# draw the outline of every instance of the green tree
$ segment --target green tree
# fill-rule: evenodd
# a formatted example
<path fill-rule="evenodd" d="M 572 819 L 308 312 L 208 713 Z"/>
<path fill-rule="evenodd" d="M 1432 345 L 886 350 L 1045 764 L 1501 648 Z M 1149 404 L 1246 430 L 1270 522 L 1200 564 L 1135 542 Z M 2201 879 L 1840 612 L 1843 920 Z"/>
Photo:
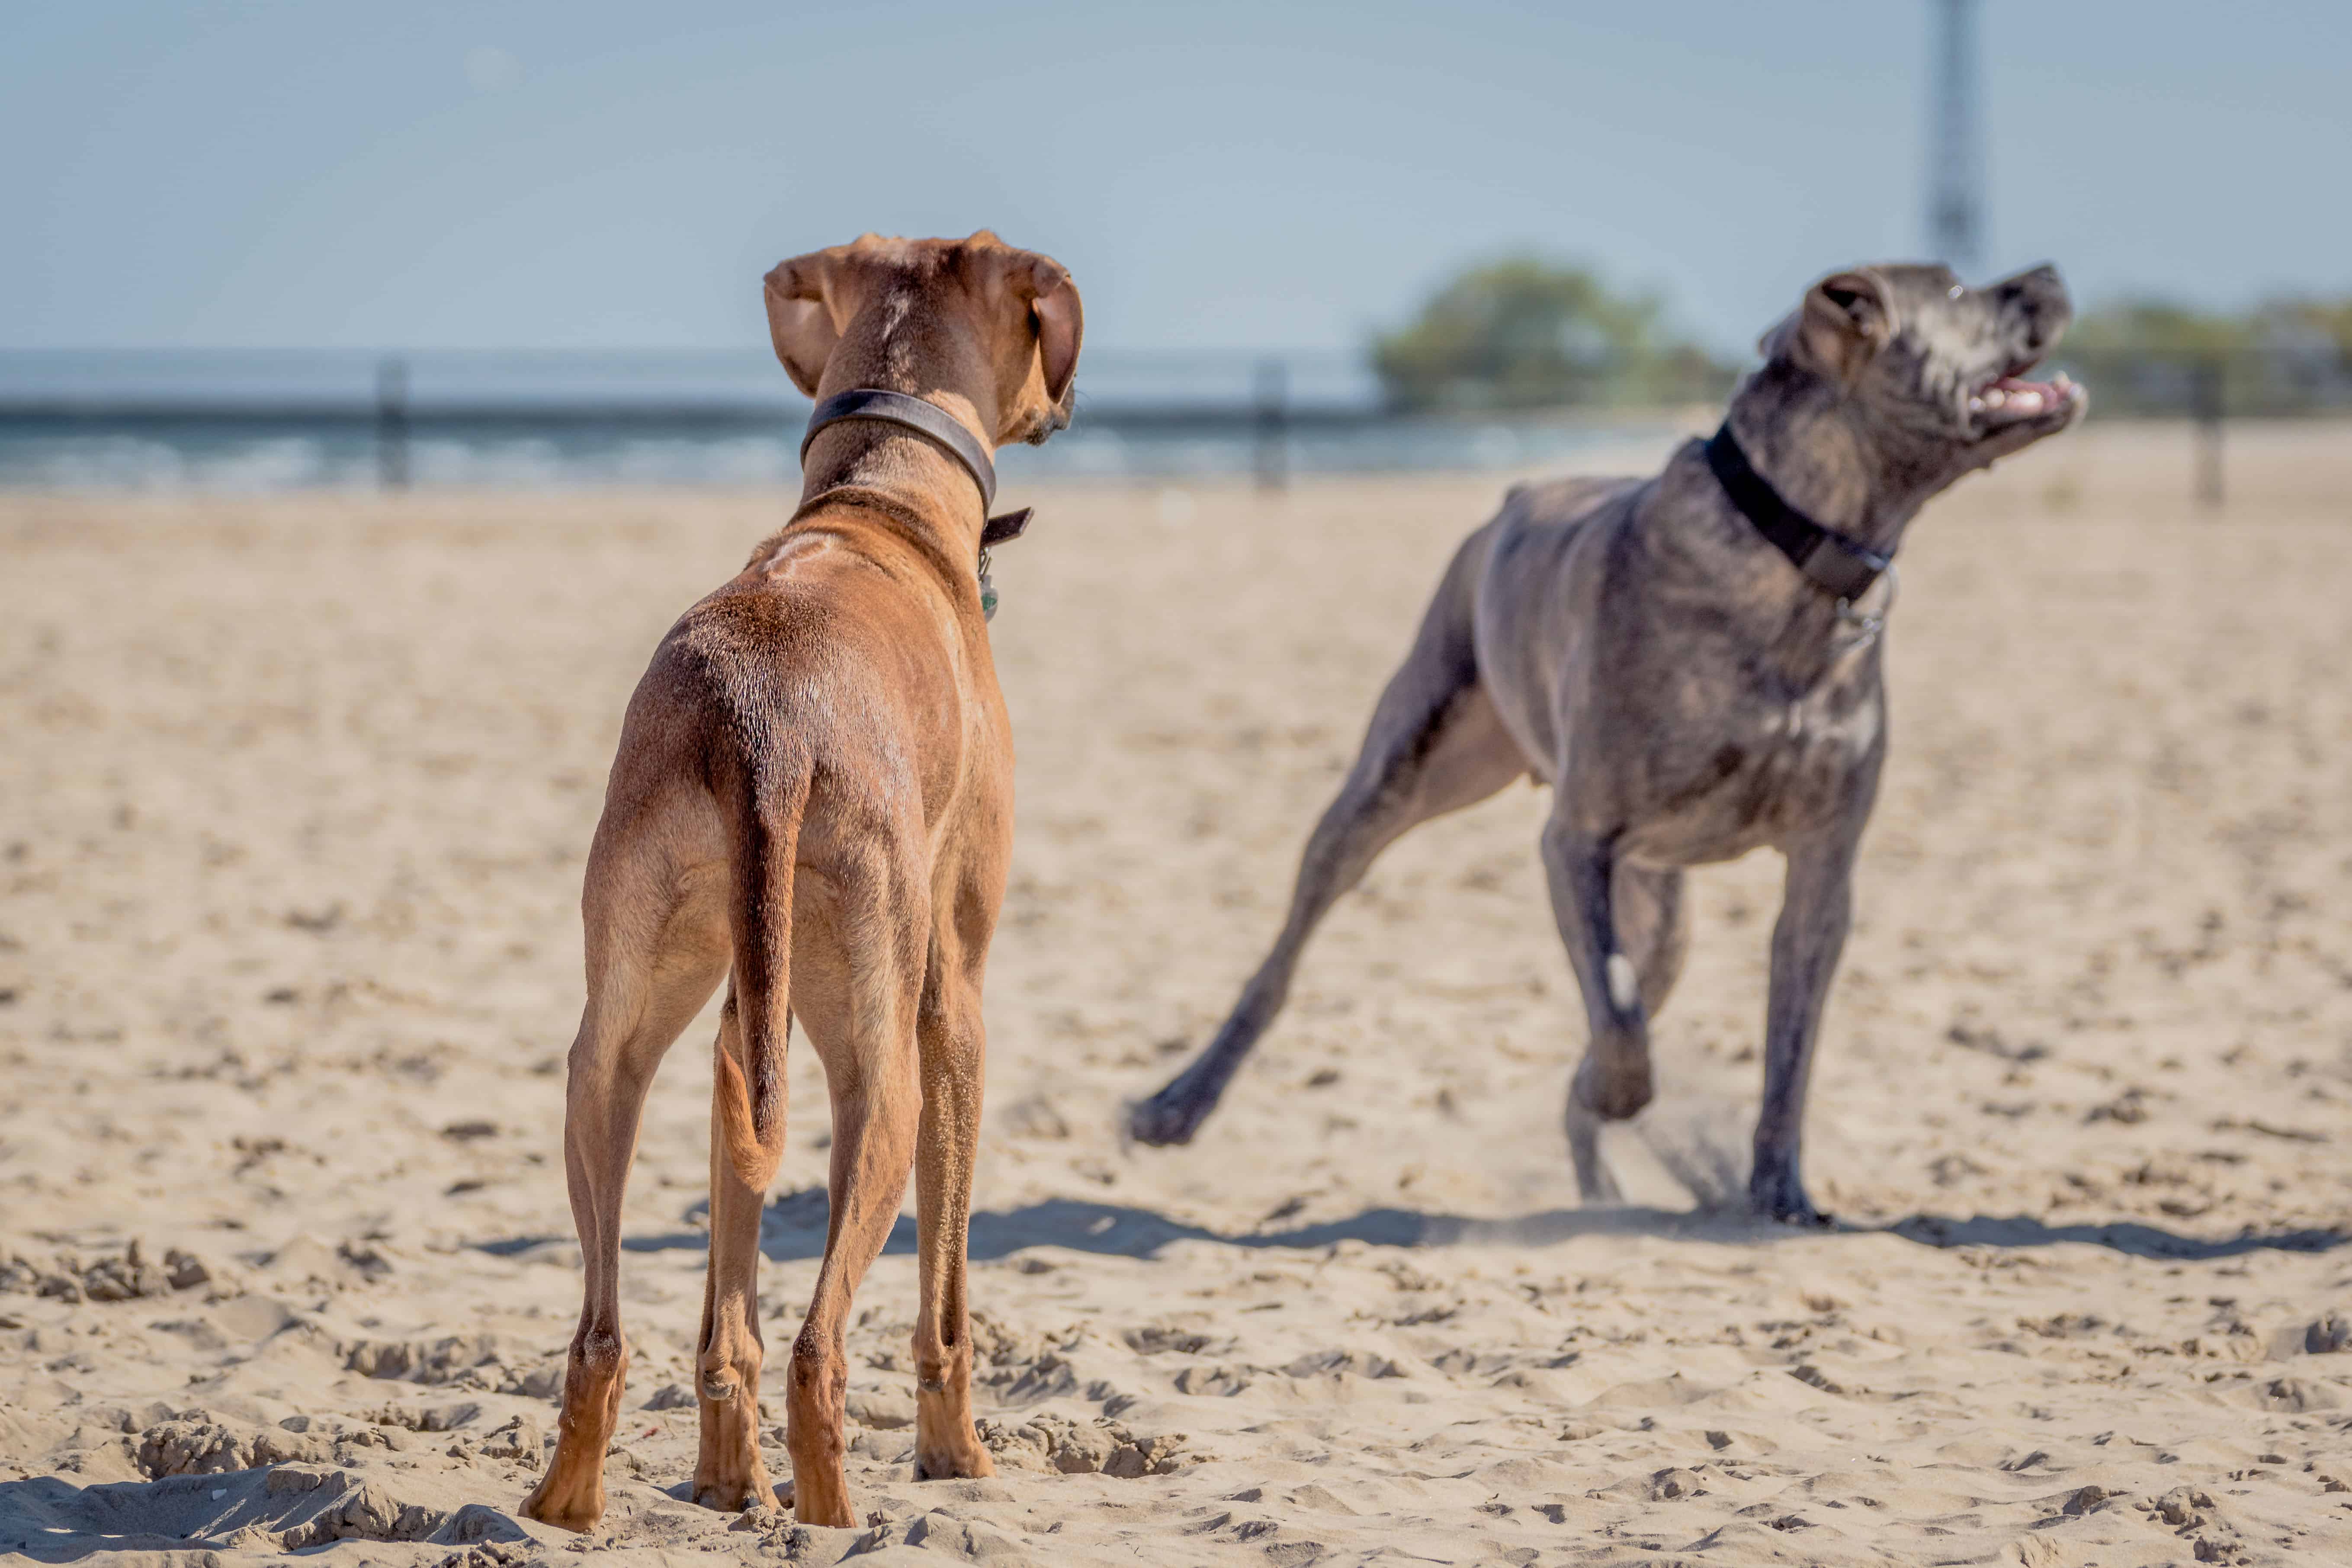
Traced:
<path fill-rule="evenodd" d="M 2265 304 L 2257 314 L 2258 330 L 2268 339 L 2284 344 L 2331 348 L 2348 365 L 2352 365 L 2352 295 L 2331 300 L 2313 297 L 2279 298 Z"/>
<path fill-rule="evenodd" d="M 2068 332 L 2064 348 L 2076 353 L 2104 354 L 2188 355 L 2233 353 L 2247 346 L 2252 338 L 2252 323 L 2248 318 L 2198 310 L 2189 306 L 2159 299 L 2128 299 L 2084 313 Z"/>
<path fill-rule="evenodd" d="M 1473 265 L 1437 290 L 1408 326 L 1375 339 L 1371 360 L 1391 405 L 1405 410 L 1522 408 L 1582 404 L 1652 404 L 1717 396 L 1731 374 L 1698 346 L 1672 332 L 1662 300 L 1653 295 L 1620 293 L 1588 268 L 1520 255 Z"/>

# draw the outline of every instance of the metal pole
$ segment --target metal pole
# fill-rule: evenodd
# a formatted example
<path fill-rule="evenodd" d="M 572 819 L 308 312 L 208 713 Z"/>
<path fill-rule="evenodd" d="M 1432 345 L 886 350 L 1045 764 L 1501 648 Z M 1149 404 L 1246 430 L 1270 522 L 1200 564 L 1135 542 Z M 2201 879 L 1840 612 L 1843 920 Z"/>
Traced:
<path fill-rule="evenodd" d="M 408 365 L 400 356 L 385 356 L 378 364 L 376 381 L 376 437 L 380 485 L 386 490 L 405 490 L 410 481 L 409 448 Z"/>
<path fill-rule="evenodd" d="M 1287 459 L 1287 365 L 1282 359 L 1270 357 L 1259 361 L 1255 369 L 1255 466 L 1257 487 L 1263 489 L 1281 489 L 1286 483 Z"/>
<path fill-rule="evenodd" d="M 2209 510 L 2221 510 L 2224 501 L 2223 447 L 2227 363 L 2220 354 L 2200 357 L 2194 367 L 2192 383 L 2194 413 L 2197 424 L 2197 492 L 2199 502 Z"/>
<path fill-rule="evenodd" d="M 1930 140 L 1928 226 L 1931 251 L 1958 271 L 1971 270 L 1983 261 L 1983 163 L 1979 129 L 1975 35 L 1975 0 L 1939 0 L 1934 66 L 1934 104 Z"/>

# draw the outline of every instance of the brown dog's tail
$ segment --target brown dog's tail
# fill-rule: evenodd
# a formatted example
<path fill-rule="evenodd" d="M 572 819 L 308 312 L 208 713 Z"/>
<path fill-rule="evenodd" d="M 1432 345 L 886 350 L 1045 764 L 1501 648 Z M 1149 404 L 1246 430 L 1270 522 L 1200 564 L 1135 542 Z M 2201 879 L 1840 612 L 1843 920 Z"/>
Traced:
<path fill-rule="evenodd" d="M 785 1139 L 784 1071 L 790 1020 L 790 972 L 795 855 L 811 783 L 807 765 L 777 759 L 774 765 L 747 764 L 716 791 L 733 834 L 730 918 L 732 941 L 734 1029 L 722 1029 L 715 1061 L 714 1093 L 718 1132 L 741 1182 L 763 1193 L 779 1167 Z"/>

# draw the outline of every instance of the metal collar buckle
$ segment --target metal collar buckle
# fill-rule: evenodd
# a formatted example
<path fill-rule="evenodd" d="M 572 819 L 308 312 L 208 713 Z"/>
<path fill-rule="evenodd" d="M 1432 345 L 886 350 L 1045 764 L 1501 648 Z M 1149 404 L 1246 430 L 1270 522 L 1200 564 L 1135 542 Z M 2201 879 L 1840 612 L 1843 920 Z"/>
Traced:
<path fill-rule="evenodd" d="M 1854 635 L 1839 651 L 1840 656 L 1867 647 L 1881 636 L 1896 597 L 1900 579 L 1891 560 L 1885 566 L 1883 575 L 1886 589 L 1884 600 L 1874 613 L 1863 611 L 1856 599 L 1842 597 L 1836 601 L 1836 623 Z"/>

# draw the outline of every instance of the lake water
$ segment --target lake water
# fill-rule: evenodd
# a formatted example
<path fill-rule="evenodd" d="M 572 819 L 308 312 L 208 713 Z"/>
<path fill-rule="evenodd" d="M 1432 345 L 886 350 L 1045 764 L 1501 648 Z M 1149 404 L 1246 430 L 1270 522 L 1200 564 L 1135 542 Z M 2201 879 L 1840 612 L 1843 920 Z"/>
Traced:
<path fill-rule="evenodd" d="M 415 486 L 499 488 L 788 484 L 798 477 L 796 451 L 808 407 L 764 353 L 660 352 L 374 354 L 309 351 L 0 352 L 0 486 L 21 489 L 247 491 L 376 487 L 390 461 Z M 1354 355 L 1310 353 L 1269 356 L 1223 351 L 1097 352 L 1082 365 L 1077 420 L 1046 447 L 1009 448 L 999 459 L 1005 477 L 1172 478 L 1249 474 L 1274 464 L 1288 474 L 1510 468 L 1569 464 L 1594 445 L 1665 431 L 1665 418 L 1569 419 L 1553 415 L 1433 419 L 1381 418 L 1377 384 Z M 387 451 L 374 413 L 388 388 L 407 414 L 406 437 Z M 1270 444 L 1251 416 L 1272 401 L 1292 411 L 1288 430 Z"/>

